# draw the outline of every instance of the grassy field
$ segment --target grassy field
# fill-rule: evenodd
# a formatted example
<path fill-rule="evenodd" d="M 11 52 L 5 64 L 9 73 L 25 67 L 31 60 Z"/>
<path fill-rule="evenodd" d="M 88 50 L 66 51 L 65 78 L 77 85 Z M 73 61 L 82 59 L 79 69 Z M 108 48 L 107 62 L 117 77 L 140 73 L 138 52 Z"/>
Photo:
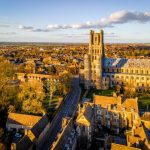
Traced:
<path fill-rule="evenodd" d="M 150 112 L 150 93 L 137 93 L 138 101 L 138 103 L 139 109 L 143 109 L 146 110 L 148 108 Z M 93 99 L 93 94 L 107 96 L 113 96 L 113 94 L 114 90 L 112 89 L 107 90 L 103 90 L 91 89 L 87 95 L 86 97 L 92 99 Z M 85 91 L 84 89 L 82 95 L 83 95 Z"/>
<path fill-rule="evenodd" d="M 86 97 L 89 98 L 93 99 L 91 98 L 93 98 L 93 94 L 107 96 L 112 96 L 114 91 L 115 90 L 108 89 L 110 90 L 103 90 L 91 89 L 87 95 Z"/>
<path fill-rule="evenodd" d="M 138 101 L 139 109 L 147 109 L 147 107 L 148 107 L 150 111 L 150 94 L 148 93 L 138 93 L 137 98 L 138 96 Z"/>
<path fill-rule="evenodd" d="M 53 114 L 57 109 L 61 103 L 63 99 L 62 97 L 54 97 L 51 101 L 49 105 L 49 101 L 50 101 L 48 97 L 43 101 L 43 103 L 44 107 L 49 115 L 52 116 Z"/>

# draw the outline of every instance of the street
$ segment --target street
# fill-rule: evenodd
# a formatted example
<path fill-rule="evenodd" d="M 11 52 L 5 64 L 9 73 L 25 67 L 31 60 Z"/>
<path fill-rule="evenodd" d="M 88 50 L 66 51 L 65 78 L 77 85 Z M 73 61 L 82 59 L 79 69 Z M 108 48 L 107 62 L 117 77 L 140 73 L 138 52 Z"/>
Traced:
<path fill-rule="evenodd" d="M 74 77 L 72 80 L 72 87 L 70 91 L 66 97 L 63 104 L 60 109 L 59 111 L 54 118 L 51 123 L 51 126 L 48 137 L 47 136 L 46 140 L 43 145 L 41 149 L 43 150 L 47 150 L 50 149 L 51 144 L 56 140 L 57 136 L 57 135 L 61 129 L 61 125 L 63 117 L 72 117 L 74 114 L 76 110 L 77 105 L 80 98 L 81 90 L 79 86 L 79 81 L 78 77 Z"/>

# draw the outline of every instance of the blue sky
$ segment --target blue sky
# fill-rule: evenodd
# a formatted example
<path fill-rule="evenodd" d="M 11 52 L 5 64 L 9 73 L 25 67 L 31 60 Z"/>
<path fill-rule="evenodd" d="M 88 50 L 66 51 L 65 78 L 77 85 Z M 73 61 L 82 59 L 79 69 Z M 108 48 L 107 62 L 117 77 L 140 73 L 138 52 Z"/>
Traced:
<path fill-rule="evenodd" d="M 114 43 L 123 42 L 131 42 L 150 43 L 150 0 L 0 0 L 0 41 L 21 42 L 88 42 L 89 35 L 89 30 L 93 29 L 98 32 L 100 29 L 104 29 L 105 37 L 105 42 L 116 42 Z"/>

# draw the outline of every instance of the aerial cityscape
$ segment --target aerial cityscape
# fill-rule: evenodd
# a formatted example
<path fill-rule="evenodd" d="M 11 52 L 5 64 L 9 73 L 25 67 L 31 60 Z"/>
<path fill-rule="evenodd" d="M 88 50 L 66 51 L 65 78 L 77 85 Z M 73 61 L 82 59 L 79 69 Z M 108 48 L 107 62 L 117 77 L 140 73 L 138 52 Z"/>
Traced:
<path fill-rule="evenodd" d="M 150 2 L 146 0 L 128 0 L 124 1 L 118 0 L 78 0 L 74 1 L 68 0 L 47 0 L 43 1 L 39 0 L 24 0 L 20 1 L 16 0 L 1 0 L 0 3 L 0 150 L 150 150 L 150 8 L 149 10 Z"/>

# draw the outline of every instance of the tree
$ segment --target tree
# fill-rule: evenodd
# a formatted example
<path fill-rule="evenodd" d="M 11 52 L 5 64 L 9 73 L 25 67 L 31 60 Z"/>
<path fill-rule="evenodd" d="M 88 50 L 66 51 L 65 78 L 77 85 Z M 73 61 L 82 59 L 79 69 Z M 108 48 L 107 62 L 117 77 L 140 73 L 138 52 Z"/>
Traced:
<path fill-rule="evenodd" d="M 48 90 L 48 94 L 50 99 L 49 102 L 49 107 L 51 105 L 51 101 L 53 97 L 54 92 L 56 92 L 57 88 L 56 89 L 57 82 L 56 84 L 54 80 L 47 80 L 47 85 L 46 85 Z"/>
<path fill-rule="evenodd" d="M 43 100 L 45 96 L 45 92 L 44 94 L 42 83 L 38 81 L 31 82 L 29 81 L 30 82 L 25 82 L 20 85 L 20 93 L 18 95 L 18 100 L 20 104 L 22 111 L 28 113 L 32 113 L 36 114 L 43 113 L 44 111 L 42 104 Z"/>
<path fill-rule="evenodd" d="M 0 60 L 0 67 L 1 65 L 0 70 L 0 106 L 2 107 L 6 107 L 7 109 L 7 107 L 12 99 L 13 98 L 15 98 L 12 96 L 16 96 L 15 93 L 12 92 L 15 91 L 15 84 L 12 84 L 12 81 L 15 73 L 15 69 L 13 64 L 12 64 L 7 60 L 1 57 Z"/>
<path fill-rule="evenodd" d="M 46 66 L 46 71 L 47 69 L 48 74 L 52 75 L 56 74 L 56 68 L 53 66 L 48 66 L 47 68 Z"/>
<path fill-rule="evenodd" d="M 128 84 L 126 83 L 124 87 L 123 96 L 126 98 L 135 98 L 136 96 L 136 90 L 134 86 L 133 88 L 133 85 L 129 83 Z"/>
<path fill-rule="evenodd" d="M 5 144 L 0 142 L 0 149 L 2 150 L 6 150 L 6 146 L 4 145 Z"/>
<path fill-rule="evenodd" d="M 4 132 L 3 128 L 0 127 L 0 140 L 4 134 Z"/>

